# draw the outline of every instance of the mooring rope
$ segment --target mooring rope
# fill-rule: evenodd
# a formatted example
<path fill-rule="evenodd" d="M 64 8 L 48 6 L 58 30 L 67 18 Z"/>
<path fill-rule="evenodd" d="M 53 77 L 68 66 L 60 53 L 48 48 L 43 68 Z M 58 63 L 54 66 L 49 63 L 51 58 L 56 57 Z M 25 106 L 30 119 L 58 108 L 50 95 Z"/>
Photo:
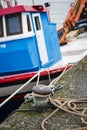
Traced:
<path fill-rule="evenodd" d="M 59 80 L 65 73 L 69 64 L 65 64 L 67 65 L 65 66 L 63 71 L 62 72 L 58 77 L 51 81 L 48 87 L 53 87 L 51 86 L 55 87 L 56 84 Z"/>
<path fill-rule="evenodd" d="M 48 70 L 46 69 L 42 69 L 40 70 L 31 78 L 25 83 L 21 86 L 19 87 L 21 88 L 19 88 L 14 92 L 7 98 L 1 103 L 0 104 L 0 108 L 3 106 L 11 99 L 19 92 L 25 87 L 33 80 L 37 77 L 41 76 L 40 75 L 40 73 L 44 71 L 47 71 L 49 78 L 50 81 L 50 76 Z M 38 80 L 37 83 L 38 85 Z M 39 78 L 38 79 L 39 81 Z M 38 76 L 38 75 L 39 75 L 39 76 Z"/>
<path fill-rule="evenodd" d="M 44 125 L 45 125 L 45 122 L 52 116 L 57 112 L 60 110 L 62 110 L 71 114 L 73 114 L 77 116 L 80 116 L 83 123 L 86 124 L 87 124 L 87 121 L 84 120 L 87 119 L 87 114 L 85 114 L 87 110 L 87 106 L 82 108 L 78 107 L 77 106 L 78 103 L 87 103 L 87 98 L 82 98 L 74 100 L 69 100 L 64 98 L 52 99 L 50 95 L 49 97 L 49 100 L 53 105 L 57 107 L 57 109 L 55 110 L 42 121 L 41 126 L 43 130 L 47 130 Z"/>

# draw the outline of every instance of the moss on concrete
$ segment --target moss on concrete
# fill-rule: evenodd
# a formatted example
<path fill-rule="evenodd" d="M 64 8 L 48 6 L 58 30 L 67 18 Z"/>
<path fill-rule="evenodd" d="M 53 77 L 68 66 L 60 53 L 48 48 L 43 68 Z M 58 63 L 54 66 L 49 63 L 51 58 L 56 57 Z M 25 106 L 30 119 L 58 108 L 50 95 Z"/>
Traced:
<path fill-rule="evenodd" d="M 87 56 L 84 58 L 71 69 L 66 72 L 57 83 L 56 85 L 62 85 L 63 87 L 63 89 L 59 90 L 56 91 L 53 97 L 54 98 L 60 97 L 70 99 L 75 99 L 80 98 L 87 97 Z M 41 124 L 42 120 L 50 114 L 55 108 L 55 107 L 46 108 L 42 111 L 33 111 L 31 110 L 33 107 L 33 103 L 32 101 L 30 102 L 25 104 L 23 103 L 20 107 L 19 109 L 31 109 L 29 110 L 31 111 L 21 112 L 16 112 L 13 114 L 3 122 L 0 126 L 0 130 L 35 130 L 41 130 Z M 53 116 L 45 123 L 45 126 L 47 130 L 77 130 L 78 127 L 80 127 L 80 129 L 78 130 L 87 130 L 87 128 L 81 121 L 79 117 L 75 116 L 65 112 L 61 111 L 59 111 Z M 81 128 L 82 127 L 86 127 L 85 128 Z M 85 104 L 86 105 L 87 107 L 87 104 Z"/>

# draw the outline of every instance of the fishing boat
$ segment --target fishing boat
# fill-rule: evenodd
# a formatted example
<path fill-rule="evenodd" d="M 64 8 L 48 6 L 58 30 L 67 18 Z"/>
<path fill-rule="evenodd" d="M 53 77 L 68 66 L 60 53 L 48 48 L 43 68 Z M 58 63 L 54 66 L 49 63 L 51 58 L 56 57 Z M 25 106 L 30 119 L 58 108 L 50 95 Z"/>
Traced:
<path fill-rule="evenodd" d="M 57 35 L 56 28 L 56 24 L 50 22 L 48 14 L 48 9 L 43 7 L 42 5 L 30 6 L 24 6 L 22 5 L 18 6 L 17 3 L 14 7 L 12 6 L 11 5 L 9 1 L 7 1 L 7 8 L 2 8 L 1 6 L 0 13 L 0 62 L 0 99 L 1 101 L 5 98 L 10 95 L 14 92 L 20 87 L 19 82 L 21 82 L 26 81 L 30 79 L 37 73 L 41 70 L 43 69 L 42 73 L 41 74 L 41 78 L 45 78 L 48 74 L 47 69 L 48 69 L 50 74 L 55 74 L 63 69 L 62 62 L 61 54 Z M 23 94 L 32 90 L 32 84 L 31 86 L 29 85 L 24 89 L 18 93 L 18 94 Z M 17 85 L 12 85 L 15 83 Z M 21 96 L 19 95 L 19 99 Z"/>
<path fill-rule="evenodd" d="M 74 64 L 75 63 L 82 59 L 87 53 L 87 46 L 86 42 L 87 38 L 87 34 L 86 32 L 84 33 L 85 37 L 79 34 L 79 38 L 73 41 L 68 43 L 67 45 L 63 46 L 60 47 L 60 42 L 58 37 L 58 33 L 56 29 L 56 24 L 51 22 L 50 19 L 49 12 L 48 8 L 43 6 L 44 5 L 38 5 L 30 6 L 18 5 L 16 0 L 15 1 L 15 6 L 12 6 L 8 0 L 7 1 L 7 8 L 0 7 L 0 102 L 1 102 L 7 97 L 15 92 L 24 82 L 29 80 L 32 79 L 32 82 L 29 84 L 15 95 L 14 98 L 20 98 L 24 97 L 25 94 L 32 91 L 33 83 L 36 83 L 38 75 L 40 75 L 41 81 L 42 84 L 50 76 L 58 76 L 65 68 L 66 67 L 67 69 L 71 68 Z"/>

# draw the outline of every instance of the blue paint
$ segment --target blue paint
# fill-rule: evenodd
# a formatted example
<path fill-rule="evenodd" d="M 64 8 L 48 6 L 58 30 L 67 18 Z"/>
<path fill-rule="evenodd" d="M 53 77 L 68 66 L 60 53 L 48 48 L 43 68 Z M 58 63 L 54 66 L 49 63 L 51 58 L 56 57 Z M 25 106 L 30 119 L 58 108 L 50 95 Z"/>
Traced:
<path fill-rule="evenodd" d="M 40 14 L 42 23 L 44 36 L 46 44 L 47 53 L 48 57 L 48 63 L 44 64 L 46 65 L 41 65 L 39 53 L 37 45 L 36 35 L 35 35 L 31 37 L 15 40 L 13 40 L 5 42 L 0 42 L 0 74 L 1 76 L 4 75 L 20 73 L 36 71 L 42 68 L 46 68 L 50 67 L 56 63 L 57 62 L 61 60 L 61 56 L 60 49 L 59 45 L 58 38 L 56 30 L 56 24 L 49 22 L 48 17 L 46 12 L 41 12 Z M 31 12 L 31 19 L 33 12 Z M 32 25 L 34 20 L 30 19 L 32 20 Z M 34 24 L 33 26 L 33 30 L 34 28 Z"/>
<path fill-rule="evenodd" d="M 46 13 L 41 13 L 41 17 L 43 28 L 43 30 L 45 38 L 47 48 L 49 60 L 49 62 L 47 66 L 48 67 L 52 66 L 54 64 L 60 60 L 61 60 L 62 56 L 61 55 L 59 43 L 58 35 L 56 29 L 56 24 L 54 23 L 49 22 L 49 20 Z"/>
<path fill-rule="evenodd" d="M 17 40 L 5 42 L 2 44 L 6 44 L 6 48 L 0 49 L 0 60 L 3 62 L 0 62 L 0 73 L 5 72 L 9 72 L 13 71 L 11 72 L 18 71 L 27 71 L 38 70 L 39 68 L 39 64 L 41 63 L 39 63 L 37 50 L 34 40 L 35 42 L 34 38 L 27 38 L 25 39 Z"/>

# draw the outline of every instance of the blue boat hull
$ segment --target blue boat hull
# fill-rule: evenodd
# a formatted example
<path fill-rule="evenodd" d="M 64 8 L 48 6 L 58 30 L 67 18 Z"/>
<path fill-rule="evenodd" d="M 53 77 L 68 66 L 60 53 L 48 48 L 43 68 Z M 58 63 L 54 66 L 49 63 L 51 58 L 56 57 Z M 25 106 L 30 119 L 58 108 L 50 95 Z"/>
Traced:
<path fill-rule="evenodd" d="M 31 41 L 29 37 L 29 39 L 27 38 L 28 39 L 13 40 L 15 41 L 6 42 L 2 42 L 4 43 L 0 45 L 4 45 L 2 46 L 6 48 L 0 49 L 0 58 L 1 62 L 0 63 L 0 76 L 10 75 L 11 74 L 16 74 L 20 73 L 29 72 L 35 71 L 39 69 L 39 61 L 37 57 L 38 57 L 37 49 L 35 45 L 33 44 L 35 44 L 32 40 L 33 40 L 31 37 Z"/>

